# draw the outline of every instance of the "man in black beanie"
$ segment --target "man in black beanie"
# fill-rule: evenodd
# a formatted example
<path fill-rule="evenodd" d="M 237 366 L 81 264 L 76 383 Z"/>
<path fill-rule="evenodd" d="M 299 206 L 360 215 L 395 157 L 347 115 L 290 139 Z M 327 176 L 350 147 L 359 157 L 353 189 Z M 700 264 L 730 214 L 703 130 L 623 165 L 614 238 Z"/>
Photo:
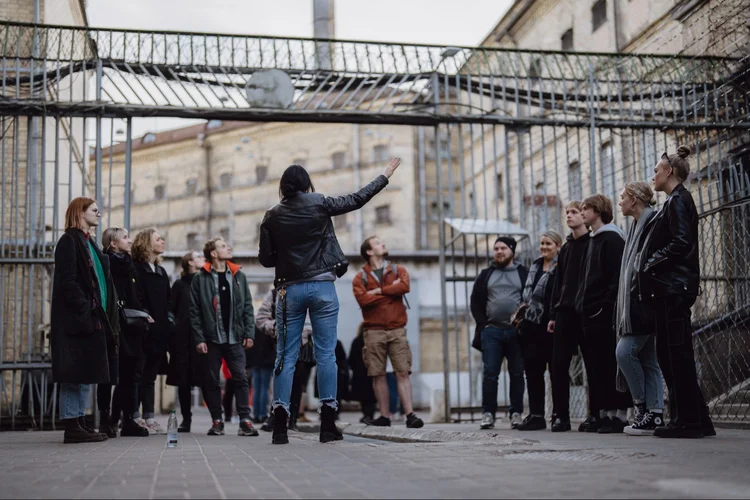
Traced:
<path fill-rule="evenodd" d="M 471 312 L 477 324 L 472 346 L 482 352 L 483 370 L 482 396 L 483 416 L 480 429 L 493 428 L 497 406 L 498 378 L 504 357 L 508 360 L 508 367 L 510 378 L 510 405 L 511 428 L 520 424 L 523 412 L 524 372 L 522 355 L 517 330 L 511 324 L 511 317 L 521 303 L 522 293 L 529 270 L 513 261 L 517 243 L 514 238 L 502 236 L 496 239 L 493 250 L 494 256 L 491 266 L 482 271 L 475 281 L 471 296 Z"/>

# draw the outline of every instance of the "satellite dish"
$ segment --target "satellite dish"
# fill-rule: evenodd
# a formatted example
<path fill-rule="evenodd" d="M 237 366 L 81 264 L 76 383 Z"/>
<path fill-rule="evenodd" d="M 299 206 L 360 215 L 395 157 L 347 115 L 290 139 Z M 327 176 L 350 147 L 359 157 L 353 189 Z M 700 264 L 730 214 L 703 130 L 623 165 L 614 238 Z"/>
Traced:
<path fill-rule="evenodd" d="M 245 85 L 247 100 L 251 107 L 264 108 L 287 108 L 292 104 L 294 92 L 294 86 L 288 74 L 283 71 L 275 69 L 255 71 Z"/>

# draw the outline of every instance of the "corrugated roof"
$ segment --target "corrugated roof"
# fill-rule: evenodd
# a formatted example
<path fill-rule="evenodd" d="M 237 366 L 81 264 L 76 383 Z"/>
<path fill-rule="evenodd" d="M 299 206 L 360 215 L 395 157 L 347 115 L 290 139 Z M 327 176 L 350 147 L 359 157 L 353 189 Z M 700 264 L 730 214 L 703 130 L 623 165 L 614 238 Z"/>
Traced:
<path fill-rule="evenodd" d="M 447 218 L 443 220 L 461 234 L 492 235 L 502 235 L 526 237 L 530 235 L 529 231 L 518 225 L 505 220 L 468 219 L 454 218 Z"/>

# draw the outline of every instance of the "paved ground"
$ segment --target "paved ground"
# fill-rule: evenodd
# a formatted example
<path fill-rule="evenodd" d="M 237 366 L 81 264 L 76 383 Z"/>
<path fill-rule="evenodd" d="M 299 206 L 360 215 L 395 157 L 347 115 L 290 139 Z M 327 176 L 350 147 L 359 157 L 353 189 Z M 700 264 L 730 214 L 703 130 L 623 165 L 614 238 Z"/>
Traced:
<path fill-rule="evenodd" d="M 494 431 L 477 432 L 477 424 L 427 425 L 421 434 L 451 436 L 452 441 L 440 443 L 406 443 L 383 441 L 347 435 L 343 442 L 321 445 L 315 434 L 296 433 L 288 446 L 271 446 L 269 433 L 254 438 L 236 436 L 237 425 L 227 424 L 227 437 L 207 437 L 208 417 L 202 416 L 194 423 L 195 434 L 181 435 L 179 449 L 165 449 L 165 435 L 146 438 L 119 438 L 100 444 L 62 445 L 62 432 L 0 432 L 0 498 L 281 498 L 460 498 L 474 497 L 723 498 L 750 498 L 750 431 L 720 429 L 717 438 L 689 441 L 666 441 L 648 437 L 607 436 L 576 433 L 553 434 L 548 431 L 524 433 L 509 430 L 502 422 Z M 389 432 L 412 439 L 402 424 Z M 345 431 L 362 434 L 362 427 L 353 423 Z M 356 422 L 358 415 L 346 414 L 343 420 Z"/>

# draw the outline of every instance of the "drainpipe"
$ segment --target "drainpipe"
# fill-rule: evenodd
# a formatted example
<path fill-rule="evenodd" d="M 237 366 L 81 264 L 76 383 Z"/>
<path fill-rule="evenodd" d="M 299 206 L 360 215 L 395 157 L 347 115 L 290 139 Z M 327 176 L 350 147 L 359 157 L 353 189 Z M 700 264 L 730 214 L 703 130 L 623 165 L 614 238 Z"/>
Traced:
<path fill-rule="evenodd" d="M 198 134 L 198 146 L 203 149 L 204 155 L 204 164 L 206 180 L 206 206 L 205 213 L 206 235 L 206 239 L 212 238 L 212 224 L 213 212 L 212 207 L 213 189 L 212 180 L 211 157 L 211 145 L 206 139 L 205 132 Z"/>
<path fill-rule="evenodd" d="M 621 17 L 619 8 L 619 4 L 618 0 L 612 0 L 613 4 L 613 18 L 614 32 L 615 52 L 619 53 L 624 44 L 622 38 L 622 28 L 620 23 Z"/>

